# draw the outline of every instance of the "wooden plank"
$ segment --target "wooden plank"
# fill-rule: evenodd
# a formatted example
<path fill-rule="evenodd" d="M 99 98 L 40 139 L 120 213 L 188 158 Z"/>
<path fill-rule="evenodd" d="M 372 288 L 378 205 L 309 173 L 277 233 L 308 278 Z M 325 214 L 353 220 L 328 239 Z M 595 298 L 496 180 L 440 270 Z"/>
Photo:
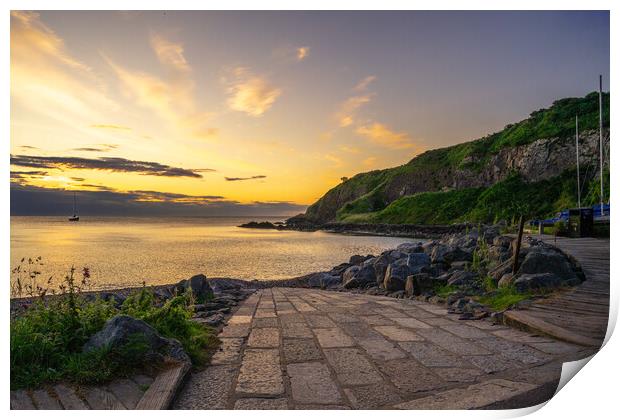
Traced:
<path fill-rule="evenodd" d="M 13 410 L 35 410 L 36 408 L 30 397 L 26 391 L 22 390 L 15 391 L 10 391 L 10 408 Z"/>
<path fill-rule="evenodd" d="M 84 402 L 79 398 L 73 389 L 66 386 L 62 384 L 57 384 L 59 385 L 54 386 L 54 390 L 58 397 L 65 410 L 87 410 L 88 408 Z"/>
<path fill-rule="evenodd" d="M 51 396 L 45 389 L 39 389 L 32 392 L 32 398 L 35 404 L 39 410 L 61 410 L 62 408 L 61 404 L 56 398 Z"/>
<path fill-rule="evenodd" d="M 540 318 L 528 315 L 525 311 L 516 311 L 512 310 L 504 312 L 504 318 L 509 325 L 514 325 L 536 333 L 547 335 L 564 341 L 589 347 L 600 347 L 602 344 L 602 340 L 598 340 L 580 335 L 566 329 L 544 321 Z"/>
<path fill-rule="evenodd" d="M 144 393 L 136 383 L 128 379 L 117 379 L 108 384 L 107 389 L 115 395 L 127 409 L 134 409 L 142 397 Z"/>
<path fill-rule="evenodd" d="M 156 410 L 167 409 L 171 404 L 178 389 L 181 385 L 186 374 L 189 370 L 190 364 L 179 364 L 164 371 L 158 375 L 137 405 L 135 409 L 148 410 Z"/>
<path fill-rule="evenodd" d="M 99 410 L 123 410 L 127 408 L 110 392 L 103 388 L 91 387 L 85 390 L 84 395 L 86 400 L 92 409 Z"/>

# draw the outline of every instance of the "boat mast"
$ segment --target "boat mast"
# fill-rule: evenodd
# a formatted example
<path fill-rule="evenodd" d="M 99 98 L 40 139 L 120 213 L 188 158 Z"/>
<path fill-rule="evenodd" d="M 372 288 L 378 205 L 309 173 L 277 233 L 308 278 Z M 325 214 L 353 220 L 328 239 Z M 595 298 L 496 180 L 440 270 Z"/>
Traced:
<path fill-rule="evenodd" d="M 74 200 L 73 207 L 73 214 L 75 217 L 76 213 L 76 193 L 74 190 L 74 198 L 73 202 Z"/>
<path fill-rule="evenodd" d="M 580 184 L 579 160 L 579 131 L 578 116 L 577 114 L 575 118 L 576 126 L 576 131 L 575 135 L 576 143 L 576 151 L 577 173 L 577 188 L 578 208 L 581 209 L 580 192 L 581 187 Z"/>
<path fill-rule="evenodd" d="M 603 135 L 602 131 L 603 127 L 603 118 L 602 111 L 603 113 L 602 98 L 602 75 L 599 75 L 599 136 L 600 160 L 600 202 L 601 216 L 604 216 L 603 201 L 604 188 L 603 183 Z"/>

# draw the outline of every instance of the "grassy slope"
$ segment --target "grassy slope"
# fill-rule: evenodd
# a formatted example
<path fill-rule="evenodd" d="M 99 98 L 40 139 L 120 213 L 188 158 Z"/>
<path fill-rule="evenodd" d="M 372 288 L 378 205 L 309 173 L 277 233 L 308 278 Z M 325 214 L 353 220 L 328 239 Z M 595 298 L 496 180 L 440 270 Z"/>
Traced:
<path fill-rule="evenodd" d="M 443 192 L 429 192 L 403 197 L 393 202 L 384 209 L 376 212 L 347 216 L 341 220 L 348 222 L 400 224 L 404 223 L 419 224 L 446 224 L 463 221 L 480 222 L 491 222 L 501 219 L 510 220 L 522 212 L 533 217 L 541 217 L 572 205 L 576 182 L 571 170 L 562 175 L 554 178 L 530 184 L 523 182 L 518 175 L 514 175 L 488 188 L 473 188 Z"/>
<path fill-rule="evenodd" d="M 498 218 L 509 218 L 522 209 L 511 207 L 510 212 L 502 211 L 501 203 L 510 203 L 515 195 L 526 205 L 531 194 L 536 195 L 541 188 L 552 195 L 541 195 L 543 205 L 530 210 L 537 215 L 548 215 L 570 204 L 573 192 L 564 175 L 531 187 L 515 179 L 500 183 L 488 189 L 470 189 L 446 192 L 429 192 L 401 198 L 391 203 L 385 198 L 384 189 L 395 176 L 402 174 L 427 174 L 432 171 L 450 168 L 467 168 L 473 170 L 483 167 L 492 155 L 503 148 L 527 144 L 541 138 L 573 136 L 575 114 L 580 114 L 580 132 L 598 128 L 598 93 L 591 93 L 583 98 L 567 98 L 556 101 L 550 108 L 533 112 L 528 119 L 507 126 L 501 131 L 477 140 L 441 149 L 427 151 L 404 165 L 389 169 L 359 174 L 329 191 L 324 197 L 308 209 L 307 214 L 312 218 L 324 206 L 335 197 L 356 197 L 337 209 L 337 220 L 351 222 L 422 223 L 447 223 L 462 220 L 492 220 Z M 604 118 L 605 125 L 609 126 L 609 94 L 604 94 L 605 109 Z M 520 191 L 512 190 L 518 187 Z"/>

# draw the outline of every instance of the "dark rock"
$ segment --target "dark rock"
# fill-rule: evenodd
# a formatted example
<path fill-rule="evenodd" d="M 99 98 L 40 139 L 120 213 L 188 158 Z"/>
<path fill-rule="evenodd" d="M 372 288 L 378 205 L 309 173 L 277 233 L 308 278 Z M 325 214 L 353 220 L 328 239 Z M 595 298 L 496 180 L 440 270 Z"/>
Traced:
<path fill-rule="evenodd" d="M 450 263 L 454 261 L 472 261 L 472 251 L 462 248 L 443 244 L 439 244 L 434 247 L 431 256 L 431 263 Z"/>
<path fill-rule="evenodd" d="M 342 276 L 342 275 L 352 264 L 347 263 L 343 263 L 332 268 L 329 273 L 333 276 Z"/>
<path fill-rule="evenodd" d="M 332 288 L 339 286 L 341 282 L 340 276 L 332 275 L 331 272 L 320 272 L 322 273 L 317 273 L 311 276 L 307 279 L 307 286 L 314 288 L 319 288 L 323 289 Z"/>
<path fill-rule="evenodd" d="M 482 237 L 484 241 L 488 244 L 492 244 L 495 239 L 496 238 L 500 236 L 501 225 L 493 225 L 491 226 L 486 226 L 483 231 Z"/>
<path fill-rule="evenodd" d="M 387 255 L 390 263 L 394 262 L 396 261 L 407 257 L 407 254 L 397 250 L 391 250 L 393 251 L 389 251 Z"/>
<path fill-rule="evenodd" d="M 404 243 L 397 246 L 396 250 L 408 254 L 416 253 L 420 253 L 424 252 L 424 249 L 421 242 L 417 242 L 419 243 Z"/>
<path fill-rule="evenodd" d="M 388 252 L 383 252 L 379 257 L 374 260 L 373 266 L 375 273 L 376 282 L 379 287 L 383 287 L 385 275 L 385 273 L 390 262 L 388 255 Z"/>
<path fill-rule="evenodd" d="M 505 274 L 512 273 L 512 259 L 511 259 L 499 265 L 489 272 L 488 275 L 492 278 L 497 282 L 502 278 Z"/>
<path fill-rule="evenodd" d="M 194 297 L 198 300 L 204 301 L 213 296 L 213 290 L 209 284 L 205 275 L 203 274 L 200 274 L 193 276 L 189 279 L 180 281 L 176 286 L 178 295 L 186 292 L 185 291 L 191 288 Z"/>
<path fill-rule="evenodd" d="M 569 259 L 562 253 L 558 250 L 547 246 L 532 246 L 522 261 L 516 276 L 524 274 L 550 273 L 554 274 L 563 280 L 568 280 L 576 277 L 575 272 L 572 267 Z"/>
<path fill-rule="evenodd" d="M 342 282 L 343 286 L 348 289 L 355 288 L 362 288 L 370 284 L 375 285 L 376 283 L 376 278 L 375 271 L 373 265 L 369 264 L 367 264 L 360 266 L 353 266 L 349 268 L 344 272 Z"/>
<path fill-rule="evenodd" d="M 409 269 L 410 274 L 419 274 L 430 266 L 430 258 L 427 254 L 423 253 L 410 253 L 407 258 L 407 265 Z"/>
<path fill-rule="evenodd" d="M 473 249 L 477 246 L 478 238 L 478 233 L 475 231 L 469 232 L 471 233 L 460 235 L 462 234 L 458 234 L 451 236 L 448 240 L 446 244 L 454 248 L 469 248 Z"/>
<path fill-rule="evenodd" d="M 361 264 L 365 261 L 369 259 L 375 257 L 372 255 L 368 255 L 364 256 L 360 255 L 354 255 L 350 257 L 349 264 L 353 265 L 357 265 Z"/>
<path fill-rule="evenodd" d="M 404 290 L 406 279 L 410 273 L 409 268 L 407 264 L 407 258 L 403 258 L 393 263 L 389 264 L 386 271 L 383 285 L 385 289 L 392 292 L 397 291 Z"/>
<path fill-rule="evenodd" d="M 563 279 L 554 273 L 538 273 L 536 274 L 524 274 L 516 276 L 512 283 L 515 287 L 517 291 L 521 293 L 537 289 L 551 289 L 563 286 L 570 286 L 578 284 L 580 281 L 575 277 L 567 279 Z"/>
<path fill-rule="evenodd" d="M 106 322 L 103 328 L 92 336 L 89 339 L 83 346 L 83 351 L 87 352 L 103 348 L 117 349 L 127 344 L 130 340 L 138 338 L 145 341 L 149 349 L 147 353 L 146 358 L 150 360 L 161 360 L 161 355 L 167 355 L 183 362 L 190 363 L 190 359 L 183 349 L 181 344 L 176 340 L 163 337 L 158 334 L 156 330 L 145 322 L 125 315 L 117 315 Z"/>
<path fill-rule="evenodd" d="M 406 281 L 405 290 L 407 296 L 416 296 L 427 293 L 430 293 L 434 291 L 434 284 L 433 280 L 429 275 L 425 273 L 421 273 L 408 276 Z"/>
<path fill-rule="evenodd" d="M 459 270 L 466 270 L 470 264 L 470 262 L 466 261 L 455 261 L 450 264 L 450 268 L 452 269 Z"/>
<path fill-rule="evenodd" d="M 474 283 L 476 278 L 476 274 L 468 271 L 455 271 L 450 277 L 447 282 L 448 285 L 457 286 L 469 286 Z"/>
<path fill-rule="evenodd" d="M 214 279 L 207 280 L 213 292 L 217 294 L 228 293 L 236 291 L 241 291 L 239 290 L 248 286 L 244 281 L 229 279 L 220 278 Z"/>
<path fill-rule="evenodd" d="M 394 298 L 401 299 L 405 297 L 405 292 L 404 290 L 400 290 L 389 294 L 388 296 Z"/>
<path fill-rule="evenodd" d="M 200 320 L 201 323 L 210 326 L 214 327 L 220 324 L 224 321 L 224 315 L 221 313 L 216 313 Z"/>

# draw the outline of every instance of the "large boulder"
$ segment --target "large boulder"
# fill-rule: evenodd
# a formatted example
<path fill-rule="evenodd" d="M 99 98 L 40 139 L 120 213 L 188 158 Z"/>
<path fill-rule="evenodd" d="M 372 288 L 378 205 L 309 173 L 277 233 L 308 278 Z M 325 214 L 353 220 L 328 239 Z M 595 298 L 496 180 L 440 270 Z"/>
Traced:
<path fill-rule="evenodd" d="M 403 258 L 401 259 L 389 264 L 386 270 L 383 286 L 386 290 L 391 291 L 397 291 L 404 290 L 406 279 L 410 272 L 409 268 L 407 264 L 407 258 Z"/>
<path fill-rule="evenodd" d="M 340 286 L 341 280 L 340 276 L 336 276 L 331 274 L 331 272 L 320 272 L 312 275 L 307 279 L 306 283 L 308 287 L 325 289 L 330 288 L 334 288 Z"/>
<path fill-rule="evenodd" d="M 434 291 L 434 281 L 427 273 L 417 274 L 408 276 L 406 282 L 405 287 L 405 291 L 407 296 L 418 296 L 425 293 L 430 293 Z"/>
<path fill-rule="evenodd" d="M 213 296 L 213 290 L 209 284 L 208 280 L 204 274 L 199 274 L 194 276 L 187 280 L 183 280 L 178 283 L 176 287 L 177 293 L 181 294 L 190 289 L 191 289 L 195 299 L 199 300 L 204 301 Z"/>
<path fill-rule="evenodd" d="M 499 236 L 500 236 L 501 226 L 497 224 L 496 225 L 486 226 L 483 230 L 482 237 L 487 244 L 489 244 L 493 243 L 494 239 Z"/>
<path fill-rule="evenodd" d="M 430 257 L 426 254 L 422 252 L 417 253 L 410 253 L 407 258 L 407 265 L 411 274 L 420 274 L 423 270 L 427 270 L 431 263 Z"/>
<path fill-rule="evenodd" d="M 397 246 L 396 250 L 408 254 L 425 252 L 421 242 L 417 242 L 419 243 L 404 243 Z"/>
<path fill-rule="evenodd" d="M 373 258 L 373 255 L 361 256 L 363 255 L 354 255 L 350 257 L 349 264 L 352 265 L 357 265 L 361 264 L 365 261 L 371 258 Z"/>
<path fill-rule="evenodd" d="M 468 271 L 457 271 L 452 273 L 447 282 L 448 285 L 455 286 L 472 286 L 476 279 L 476 274 Z"/>
<path fill-rule="evenodd" d="M 362 265 L 356 265 L 349 268 L 343 273 L 342 283 L 344 287 L 348 289 L 355 288 L 361 288 L 371 284 L 374 285 L 376 284 L 376 277 L 374 268 L 372 264 L 364 264 Z"/>
<path fill-rule="evenodd" d="M 455 248 L 465 248 L 472 249 L 477 246 L 478 238 L 478 234 L 475 230 L 471 232 L 466 234 L 457 234 L 452 236 L 448 239 L 447 244 L 448 245 Z"/>
<path fill-rule="evenodd" d="M 143 341 L 148 347 L 146 358 L 151 361 L 157 360 L 161 360 L 163 356 L 168 356 L 185 363 L 190 363 L 190 358 L 185 352 L 181 344 L 176 340 L 163 337 L 159 335 L 155 329 L 142 320 L 136 319 L 126 315 L 117 315 L 106 322 L 103 328 L 92 336 L 89 339 L 83 346 L 83 351 L 86 352 L 104 348 L 111 349 L 117 349 L 121 348 L 132 341 L 137 339 Z"/>
<path fill-rule="evenodd" d="M 551 289 L 556 288 L 568 283 L 571 284 L 579 283 L 576 277 L 568 281 L 561 279 L 558 275 L 551 273 L 539 273 L 535 274 L 525 274 L 517 276 L 512 279 L 512 283 L 518 292 L 522 293 L 525 292 L 538 289 Z"/>
<path fill-rule="evenodd" d="M 342 276 L 342 274 L 353 264 L 347 263 L 342 263 L 332 268 L 329 273 L 334 276 Z"/>
<path fill-rule="evenodd" d="M 472 261 L 473 255 L 472 251 L 470 250 L 455 246 L 442 244 L 437 244 L 433 249 L 431 255 L 431 261 L 433 264 L 438 263 L 450 263 L 454 261 Z"/>
<path fill-rule="evenodd" d="M 392 250 L 387 252 L 387 255 L 390 263 L 407 257 L 407 254 L 398 250 Z"/>
<path fill-rule="evenodd" d="M 389 252 L 384 252 L 378 257 L 373 261 L 373 266 L 375 273 L 376 284 L 380 287 L 384 287 L 383 286 L 385 275 L 387 268 L 390 263 L 389 256 L 388 257 Z"/>
<path fill-rule="evenodd" d="M 576 277 L 576 272 L 574 271 L 570 261 L 567 256 L 557 249 L 544 245 L 542 246 L 534 246 L 530 247 L 525 257 L 522 261 L 517 272 L 517 277 L 524 274 L 531 274 L 550 273 L 554 274 L 563 280 L 569 280 Z"/>

